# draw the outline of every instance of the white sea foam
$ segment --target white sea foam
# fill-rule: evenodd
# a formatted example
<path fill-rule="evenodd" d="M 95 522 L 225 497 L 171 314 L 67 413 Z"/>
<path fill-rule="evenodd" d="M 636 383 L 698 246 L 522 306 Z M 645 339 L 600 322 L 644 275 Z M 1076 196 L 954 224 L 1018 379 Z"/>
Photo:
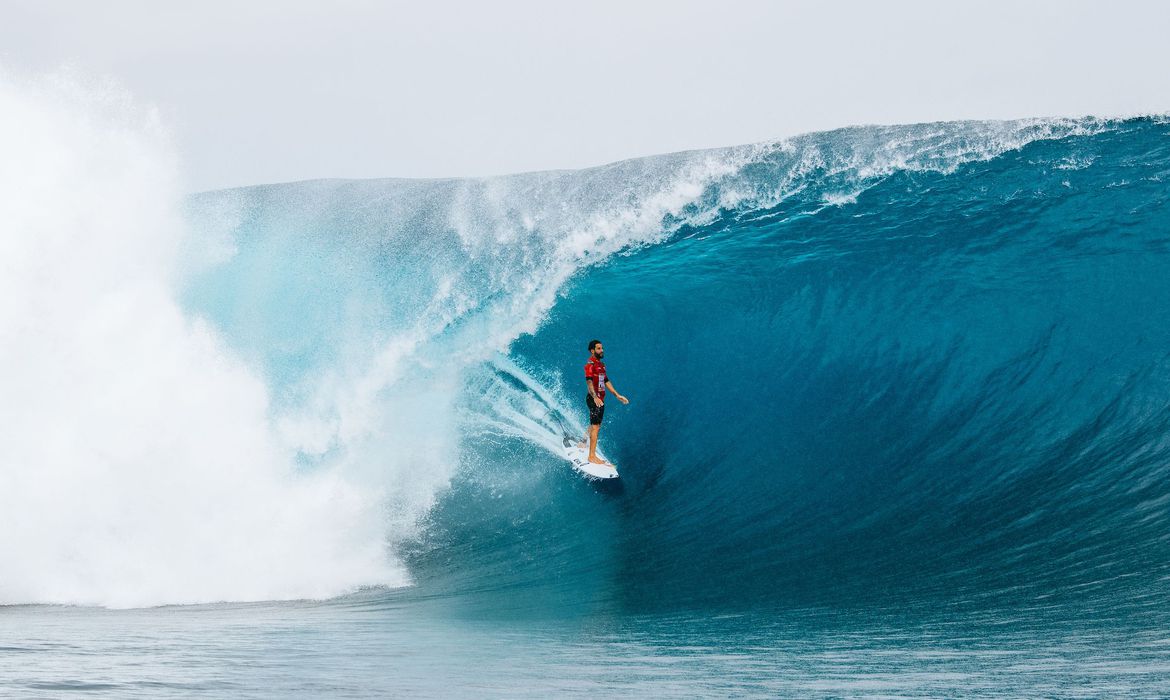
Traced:
<path fill-rule="evenodd" d="M 384 549 L 378 496 L 333 474 L 294 476 L 291 451 L 271 428 L 266 385 L 229 351 L 209 323 L 185 315 L 174 300 L 172 275 L 185 231 L 177 213 L 181 197 L 174 154 L 155 115 L 114 87 L 60 75 L 34 82 L 0 79 L 0 311 L 0 603 L 48 602 L 132 606 L 166 603 L 331 596 L 360 585 L 401 585 L 407 577 Z"/>

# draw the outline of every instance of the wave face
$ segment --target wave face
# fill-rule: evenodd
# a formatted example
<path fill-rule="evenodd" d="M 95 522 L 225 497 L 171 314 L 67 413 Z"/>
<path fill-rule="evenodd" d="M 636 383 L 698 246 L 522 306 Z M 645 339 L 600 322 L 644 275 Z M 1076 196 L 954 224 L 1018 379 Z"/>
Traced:
<path fill-rule="evenodd" d="M 1085 617 L 1130 608 L 1151 611 L 1167 600 L 1170 418 L 1166 405 L 1170 379 L 1170 187 L 1170 128 L 1159 120 L 1046 125 L 1052 131 L 1005 149 L 1022 126 L 955 124 L 841 131 L 800 138 L 745 165 L 698 196 L 664 240 L 628 250 L 574 276 L 538 331 L 513 343 L 510 360 L 557 389 L 571 413 L 579 415 L 585 340 L 603 338 L 614 383 L 633 402 L 609 409 L 602 443 L 623 470 L 623 492 L 596 493 L 511 439 L 484 452 L 497 467 L 468 469 L 432 514 L 428 532 L 412 551 L 417 577 L 441 591 L 495 591 L 492 606 L 551 608 L 597 606 L 635 612 L 764 604 L 986 604 L 1067 609 Z"/>
<path fill-rule="evenodd" d="M 1162 120 L 1037 120 L 852 128 L 764 144 L 653 157 L 584 170 L 465 180 L 315 181 L 178 196 L 171 150 L 151 119 L 128 120 L 124 99 L 3 85 L 4 114 L 39 131 L 8 129 L 7 152 L 46 167 L 31 181 L 19 167 L 0 170 L 4 190 L 27 195 L 4 200 L 4 298 L 36 302 L 0 305 L 4 381 L 0 498 L 0 601 L 123 605 L 330 597 L 368 587 L 508 612 L 651 611 L 850 601 L 988 601 L 1143 607 L 1165 601 L 1167 565 L 1167 384 L 1170 380 L 1167 187 L 1170 127 Z M 624 477 L 615 489 L 580 480 L 556 454 L 562 435 L 583 432 L 582 366 L 590 337 L 604 339 L 613 381 L 633 402 L 610 408 L 601 440 Z"/>
<path fill-rule="evenodd" d="M 230 220 L 233 257 L 191 277 L 188 307 L 212 319 L 277 386 L 307 469 L 363 469 L 363 479 L 398 495 L 389 512 L 412 523 L 391 545 L 406 560 L 419 593 L 464 599 L 474 591 L 492 611 L 612 608 L 628 611 L 869 600 L 1024 601 L 1036 605 L 1164 601 L 1166 565 L 1167 333 L 1167 124 L 1157 120 L 941 124 L 840 130 L 772 144 L 658 157 L 592 169 L 482 180 L 318 182 L 212 193 L 194 200 L 203 221 Z M 574 478 L 554 453 L 561 434 L 582 431 L 580 366 L 589 337 L 605 339 L 614 381 L 634 402 L 611 408 L 602 441 L 624 473 L 617 493 Z"/>

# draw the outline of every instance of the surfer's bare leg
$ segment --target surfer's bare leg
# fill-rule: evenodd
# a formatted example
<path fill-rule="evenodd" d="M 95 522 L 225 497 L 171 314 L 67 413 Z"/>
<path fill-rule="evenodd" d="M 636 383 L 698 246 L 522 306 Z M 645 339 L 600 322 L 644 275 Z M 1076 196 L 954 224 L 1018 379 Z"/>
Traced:
<path fill-rule="evenodd" d="M 589 453 L 588 460 L 593 463 L 602 464 L 609 464 L 604 460 L 596 456 L 596 452 L 600 425 L 590 425 L 589 432 Z"/>

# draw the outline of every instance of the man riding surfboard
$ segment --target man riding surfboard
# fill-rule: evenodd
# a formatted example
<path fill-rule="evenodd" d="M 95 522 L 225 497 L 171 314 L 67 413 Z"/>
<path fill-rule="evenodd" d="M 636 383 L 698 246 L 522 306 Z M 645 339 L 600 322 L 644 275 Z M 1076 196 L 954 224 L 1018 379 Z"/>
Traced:
<path fill-rule="evenodd" d="M 603 359 L 604 351 L 601 341 L 594 339 L 587 344 L 590 356 L 585 366 L 585 374 L 588 392 L 586 398 L 590 420 L 588 461 L 597 464 L 609 464 L 596 455 L 599 431 L 605 409 L 604 398 L 607 390 L 625 405 L 630 401 L 624 396 L 618 393 L 609 380 Z M 581 447 L 585 445 L 583 440 Z"/>

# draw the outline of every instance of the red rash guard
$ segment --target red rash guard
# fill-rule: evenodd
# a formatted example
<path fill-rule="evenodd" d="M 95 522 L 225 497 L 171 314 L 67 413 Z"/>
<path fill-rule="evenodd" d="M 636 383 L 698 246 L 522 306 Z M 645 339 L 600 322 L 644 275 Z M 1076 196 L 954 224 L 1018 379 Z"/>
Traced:
<path fill-rule="evenodd" d="M 605 384 L 608 380 L 604 363 L 594 357 L 591 356 L 585 367 L 585 375 L 592 385 L 596 394 L 599 399 L 604 400 L 605 392 Z"/>

